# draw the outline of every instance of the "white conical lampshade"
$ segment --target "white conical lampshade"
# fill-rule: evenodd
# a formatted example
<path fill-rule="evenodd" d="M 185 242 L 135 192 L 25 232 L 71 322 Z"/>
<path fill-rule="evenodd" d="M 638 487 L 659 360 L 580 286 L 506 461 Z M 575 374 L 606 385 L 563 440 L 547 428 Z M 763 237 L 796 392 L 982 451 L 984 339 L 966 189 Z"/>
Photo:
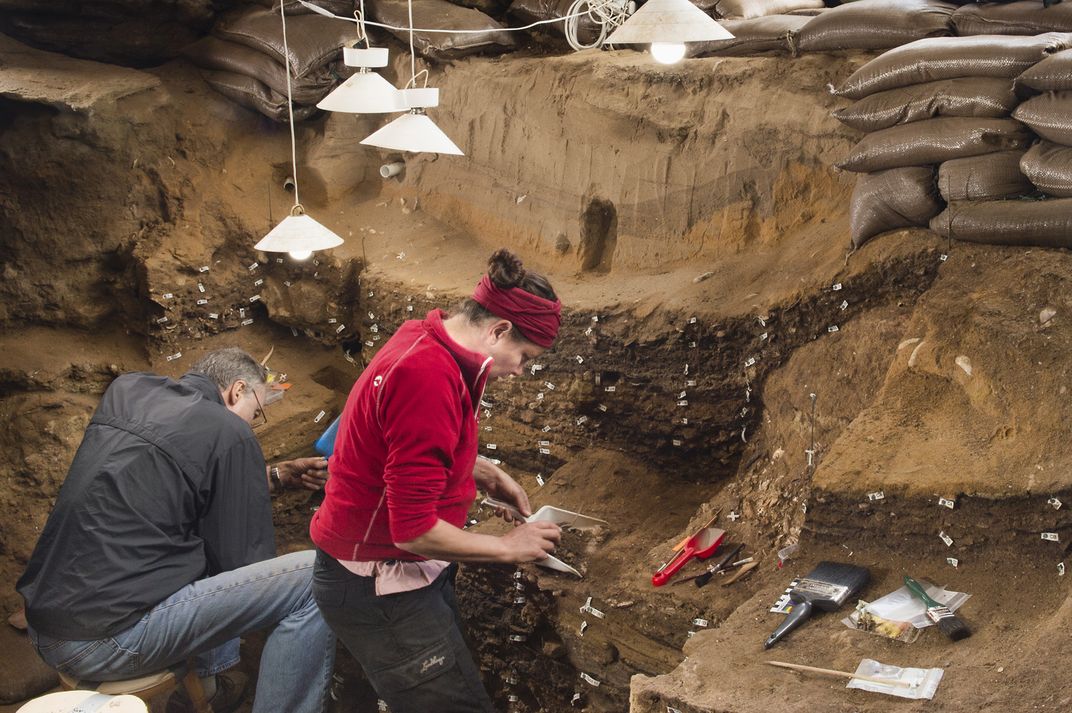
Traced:
<path fill-rule="evenodd" d="M 361 71 L 352 75 L 317 104 L 318 109 L 335 112 L 358 113 L 392 113 L 404 111 L 406 107 L 398 90 L 377 73 Z"/>
<path fill-rule="evenodd" d="M 255 245 L 255 249 L 267 252 L 284 252 L 307 256 L 310 252 L 336 247 L 344 242 L 342 238 L 306 214 L 300 206 L 296 206 L 292 213 L 277 225 Z"/>
<path fill-rule="evenodd" d="M 678 43 L 732 39 L 733 35 L 700 9 L 687 0 L 650 0 L 631 16 L 606 39 L 607 44 Z"/>
<path fill-rule="evenodd" d="M 397 118 L 359 143 L 397 151 L 437 153 L 459 155 L 465 155 L 435 124 L 426 114 L 412 111 Z"/>

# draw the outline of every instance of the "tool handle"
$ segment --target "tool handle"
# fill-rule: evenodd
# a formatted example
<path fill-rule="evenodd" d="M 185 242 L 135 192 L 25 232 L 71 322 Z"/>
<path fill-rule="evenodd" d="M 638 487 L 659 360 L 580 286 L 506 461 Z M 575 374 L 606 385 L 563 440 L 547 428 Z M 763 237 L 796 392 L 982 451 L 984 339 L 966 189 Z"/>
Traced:
<path fill-rule="evenodd" d="M 927 605 L 928 608 L 943 606 L 941 604 L 928 595 L 924 587 L 918 582 L 909 576 L 904 575 L 904 583 L 907 588 Z"/>
<path fill-rule="evenodd" d="M 809 672 L 835 676 L 895 686 L 907 686 L 914 687 L 916 683 L 894 679 L 887 679 L 863 675 L 858 675 L 853 673 L 830 669 L 821 668 L 798 664 L 776 661 L 766 661 L 770 665 L 793 670 Z"/>
<path fill-rule="evenodd" d="M 793 603 L 793 608 L 783 621 L 768 638 L 764 644 L 764 648 L 768 649 L 776 643 L 787 634 L 794 630 L 808 618 L 812 612 L 813 606 L 811 601 L 807 600 Z"/>
<path fill-rule="evenodd" d="M 496 499 L 489 496 L 484 498 L 480 504 L 503 510 L 508 512 L 513 516 L 522 522 L 528 521 L 518 508 L 511 504 Z"/>
<path fill-rule="evenodd" d="M 678 572 L 688 560 L 692 558 L 695 553 L 695 548 L 690 544 L 681 550 L 668 562 L 661 567 L 652 575 L 652 584 L 656 587 L 660 587 L 666 584 L 672 576 Z"/>

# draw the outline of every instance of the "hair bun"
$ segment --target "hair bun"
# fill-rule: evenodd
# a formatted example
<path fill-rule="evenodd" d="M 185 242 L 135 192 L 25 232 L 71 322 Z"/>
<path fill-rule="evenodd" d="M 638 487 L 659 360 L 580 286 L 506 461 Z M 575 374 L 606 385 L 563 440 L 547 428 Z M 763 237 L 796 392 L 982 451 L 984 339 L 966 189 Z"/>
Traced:
<path fill-rule="evenodd" d="M 527 275 L 521 259 L 507 249 L 501 248 L 491 255 L 488 262 L 488 275 L 494 285 L 502 289 L 518 287 Z"/>

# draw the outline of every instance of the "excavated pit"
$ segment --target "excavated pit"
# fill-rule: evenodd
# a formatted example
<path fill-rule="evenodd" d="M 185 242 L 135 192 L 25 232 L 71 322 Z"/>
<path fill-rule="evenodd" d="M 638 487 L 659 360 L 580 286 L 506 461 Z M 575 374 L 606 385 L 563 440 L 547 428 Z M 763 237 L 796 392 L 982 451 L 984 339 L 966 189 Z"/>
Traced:
<path fill-rule="evenodd" d="M 445 101 L 436 121 L 468 147 L 466 158 L 415 156 L 400 181 L 372 179 L 385 158 L 357 146 L 371 121 L 334 115 L 298 125 L 305 206 L 348 242 L 303 264 L 255 252 L 251 245 L 290 204 L 287 132 L 215 96 L 181 61 L 142 72 L 48 54 L 5 39 L 0 44 L 0 262 L 0 483 L 0 601 L 9 612 L 20 605 L 13 590 L 100 394 L 118 372 L 146 369 L 177 375 L 209 349 L 234 344 L 265 355 L 296 384 L 259 435 L 268 460 L 302 455 L 340 409 L 363 363 L 405 321 L 467 295 L 491 249 L 505 244 L 548 273 L 566 303 L 562 338 L 530 374 L 491 386 L 482 415 L 482 454 L 501 459 L 534 499 L 607 519 L 606 529 L 567 536 L 563 556 L 585 574 L 581 580 L 526 567 L 464 567 L 459 592 L 472 644 L 497 707 L 517 713 L 835 711 L 1060 709 L 1072 695 L 1056 661 L 1068 660 L 1069 598 L 1055 567 L 1064 557 L 1072 519 L 1045 501 L 1070 498 L 1068 356 L 1072 344 L 1072 258 L 1057 251 L 951 246 L 922 231 L 901 231 L 846 257 L 848 180 L 832 169 L 854 137 L 828 115 L 835 101 L 823 88 L 861 64 L 857 56 L 688 61 L 675 69 L 654 69 L 633 52 L 463 60 L 435 73 Z M 953 650 L 931 635 L 908 647 L 847 630 L 827 615 L 795 633 L 774 657 L 846 670 L 867 655 L 893 664 L 948 667 L 941 694 L 926 706 L 883 699 L 829 682 L 766 670 L 760 643 L 776 621 L 766 610 L 784 587 L 824 556 L 871 567 L 871 597 L 895 587 L 904 570 L 975 594 L 966 611 L 978 633 Z M 675 543 L 718 511 L 721 525 L 761 563 L 751 577 L 731 586 L 653 588 L 649 579 Z M 273 503 L 281 550 L 304 549 L 316 495 L 288 494 Z M 340 655 L 337 711 L 375 711 L 375 697 L 346 653 Z M 474 528 L 496 533 L 506 527 L 476 506 Z M 799 539 L 800 553 L 778 568 L 776 549 Z M 247 641 L 243 667 L 255 671 L 258 636 Z M 20 652 L 0 651 L 0 670 L 13 670 Z M 956 509 L 938 508 L 937 497 L 954 498 Z M 1040 540 L 1043 531 L 1060 533 L 1060 544 Z"/>

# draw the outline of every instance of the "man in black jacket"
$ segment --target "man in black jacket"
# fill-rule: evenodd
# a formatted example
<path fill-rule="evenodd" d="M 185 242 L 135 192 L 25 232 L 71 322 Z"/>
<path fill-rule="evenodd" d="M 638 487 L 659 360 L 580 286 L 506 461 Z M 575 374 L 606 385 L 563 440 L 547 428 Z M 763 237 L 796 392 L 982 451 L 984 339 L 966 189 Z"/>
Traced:
<path fill-rule="evenodd" d="M 216 713 L 232 709 L 241 700 L 241 690 L 218 674 L 238 662 L 238 636 L 259 629 L 272 629 L 262 653 L 254 712 L 320 713 L 333 669 L 335 642 L 311 595 L 312 551 L 276 557 L 269 491 L 282 487 L 321 488 L 327 476 L 326 461 L 314 457 L 282 462 L 269 470 L 251 427 L 267 399 L 266 369 L 244 351 L 234 348 L 209 353 L 178 381 L 147 373 L 123 374 L 110 385 L 90 423 L 17 590 L 24 596 L 32 641 L 43 659 L 57 670 L 81 680 L 113 680 L 130 678 L 175 665 L 195 654 Z M 173 699 L 168 712 L 181 708 Z"/>

